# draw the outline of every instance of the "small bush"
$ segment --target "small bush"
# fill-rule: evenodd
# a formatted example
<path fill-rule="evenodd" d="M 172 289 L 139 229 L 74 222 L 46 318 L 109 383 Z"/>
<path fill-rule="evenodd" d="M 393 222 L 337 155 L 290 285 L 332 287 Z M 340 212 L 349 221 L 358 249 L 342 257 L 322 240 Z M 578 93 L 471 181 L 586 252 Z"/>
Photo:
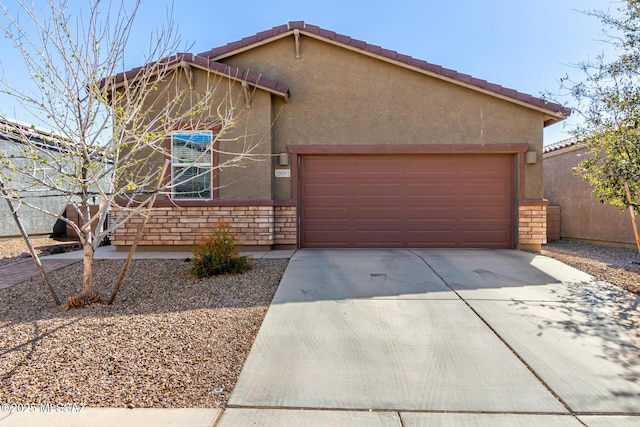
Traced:
<path fill-rule="evenodd" d="M 250 261 L 248 256 L 240 255 L 240 248 L 234 233 L 228 224 L 221 222 L 218 227 L 207 240 L 195 245 L 192 251 L 194 256 L 191 268 L 192 273 L 198 277 L 208 277 L 226 273 L 237 274 L 242 273 L 252 268 Z"/>
<path fill-rule="evenodd" d="M 59 245 L 57 246 L 52 246 L 49 251 L 50 254 L 60 254 L 65 252 L 65 248 L 63 246 L 59 246 Z"/>

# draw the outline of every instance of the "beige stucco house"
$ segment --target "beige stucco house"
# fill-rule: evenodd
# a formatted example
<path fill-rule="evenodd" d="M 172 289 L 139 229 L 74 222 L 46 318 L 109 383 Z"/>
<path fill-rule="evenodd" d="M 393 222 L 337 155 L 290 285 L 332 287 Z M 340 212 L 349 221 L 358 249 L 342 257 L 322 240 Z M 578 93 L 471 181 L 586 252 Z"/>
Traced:
<path fill-rule="evenodd" d="M 200 73 L 216 73 L 229 78 L 233 90 L 244 91 L 246 106 L 246 138 L 260 138 L 255 154 L 263 156 L 263 161 L 249 161 L 239 167 L 215 171 L 196 193 L 175 194 L 172 200 L 158 200 L 141 245 L 190 245 L 209 234 L 220 220 L 231 222 L 240 241 L 246 246 L 319 248 L 330 247 L 466 247 L 539 249 L 546 238 L 546 201 L 543 197 L 543 128 L 566 118 L 570 111 L 562 106 L 302 22 L 292 22 L 199 54 L 180 54 L 179 61 L 188 64 L 196 82 Z M 230 149 L 207 129 L 176 129 L 176 150 L 193 137 L 215 145 L 213 164 Z M 114 234 L 114 245 L 129 246 L 141 221 L 135 220 Z"/>
<path fill-rule="evenodd" d="M 576 137 L 544 147 L 544 175 L 545 187 L 544 194 L 550 205 L 559 206 L 560 216 L 559 238 L 582 240 L 598 243 L 627 245 L 635 248 L 635 239 L 631 222 L 628 211 L 624 212 L 612 205 L 600 203 L 597 199 L 592 196 L 592 187 L 580 177 L 574 174 L 574 169 L 588 154 L 587 149 Z"/>

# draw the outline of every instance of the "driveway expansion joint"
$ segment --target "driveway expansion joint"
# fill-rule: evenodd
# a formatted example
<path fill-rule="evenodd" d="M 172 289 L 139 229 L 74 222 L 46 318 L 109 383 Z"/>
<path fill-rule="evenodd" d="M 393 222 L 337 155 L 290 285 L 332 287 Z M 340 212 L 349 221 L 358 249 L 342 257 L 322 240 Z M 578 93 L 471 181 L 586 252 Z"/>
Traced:
<path fill-rule="evenodd" d="M 471 306 L 467 300 L 462 297 L 459 292 L 420 255 L 412 250 L 407 250 L 420 259 L 445 285 L 451 289 L 451 290 L 492 332 L 512 353 L 531 373 L 547 390 L 567 411 L 567 412 L 575 417 L 580 423 L 584 425 L 576 416 L 574 412 L 570 407 L 538 374 L 531 365 L 527 363 L 521 355 L 517 353 L 515 349 L 496 331 L 480 313 Z"/>
<path fill-rule="evenodd" d="M 294 406 L 244 405 L 235 405 L 227 405 L 225 409 L 244 409 L 267 410 L 279 410 L 283 411 L 294 410 L 309 411 L 354 412 L 385 413 L 408 413 L 441 414 L 462 414 L 477 415 L 481 414 L 492 415 L 534 415 L 563 416 L 570 417 L 575 415 L 571 413 L 554 411 L 515 411 L 467 410 L 433 409 L 412 409 L 390 408 L 383 409 L 369 408 L 320 407 Z M 627 415 L 636 416 L 639 414 L 597 413 L 577 413 L 577 415 Z"/>

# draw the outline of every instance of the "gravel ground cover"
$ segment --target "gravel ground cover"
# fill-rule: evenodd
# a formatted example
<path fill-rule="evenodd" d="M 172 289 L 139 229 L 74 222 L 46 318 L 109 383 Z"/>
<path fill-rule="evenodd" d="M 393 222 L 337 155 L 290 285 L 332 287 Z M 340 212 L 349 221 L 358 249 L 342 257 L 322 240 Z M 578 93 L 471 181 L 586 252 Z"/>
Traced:
<path fill-rule="evenodd" d="M 562 262 L 598 278 L 640 295 L 640 255 L 637 249 L 633 249 L 622 247 L 606 246 L 571 240 L 560 240 L 543 246 L 542 254 L 556 259 Z"/>
<path fill-rule="evenodd" d="M 57 247 L 64 251 L 78 250 L 80 247 L 79 242 L 75 239 L 63 237 L 58 238 L 44 237 L 35 237 L 30 239 L 38 256 L 46 256 L 50 254 L 52 248 Z M 22 238 L 12 238 L 14 239 L 0 240 L 0 267 L 12 262 L 16 258 L 24 257 L 28 256 L 28 249 L 26 244 Z"/>
<path fill-rule="evenodd" d="M 228 275 L 199 280 L 189 273 L 190 263 L 180 260 L 133 260 L 114 305 L 95 304 L 87 308 L 66 311 L 55 305 L 40 280 L 33 279 L 0 291 L 0 402 L 29 403 L 81 403 L 96 407 L 224 407 L 233 388 L 286 266 L 289 260 L 256 260 L 254 269 L 242 275 Z M 95 288 L 104 297 L 109 295 L 114 281 L 124 260 L 97 260 L 94 269 Z M 50 279 L 61 297 L 76 293 L 81 276 L 81 263 L 50 273 Z"/>

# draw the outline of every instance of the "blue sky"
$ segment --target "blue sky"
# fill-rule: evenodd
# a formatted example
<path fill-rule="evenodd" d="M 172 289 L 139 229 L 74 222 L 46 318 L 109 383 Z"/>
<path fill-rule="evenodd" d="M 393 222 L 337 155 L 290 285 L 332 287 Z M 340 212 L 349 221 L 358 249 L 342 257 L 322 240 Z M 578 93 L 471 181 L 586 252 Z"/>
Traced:
<path fill-rule="evenodd" d="M 191 52 L 200 52 L 294 20 L 300 20 L 421 59 L 536 96 L 545 91 L 559 92 L 558 81 L 565 74 L 580 76 L 573 65 L 604 52 L 613 59 L 611 46 L 603 42 L 602 27 L 598 19 L 579 12 L 585 10 L 616 10 L 621 3 L 598 0 L 461 0 L 445 2 L 432 0 L 415 1 L 281 0 L 276 2 L 247 0 L 237 1 L 176 0 L 173 6 L 173 20 L 177 25 L 182 41 L 192 46 Z M 127 63 L 132 67 L 140 65 L 152 31 L 166 21 L 167 11 L 171 6 L 171 0 L 142 0 L 141 8 L 135 22 L 134 38 L 127 50 Z M 6 79 L 17 85 L 30 84 L 9 62 L 16 59 L 8 53 L 10 46 L 4 38 L 0 40 L 0 48 Z M 570 137 L 564 125 L 557 124 L 545 129 L 545 145 Z M 10 99 L 0 98 L 0 111 L 9 116 L 22 116 Z M 569 119 L 568 124 L 574 123 L 577 119 Z M 33 0 L 37 6 L 43 0 Z"/>

